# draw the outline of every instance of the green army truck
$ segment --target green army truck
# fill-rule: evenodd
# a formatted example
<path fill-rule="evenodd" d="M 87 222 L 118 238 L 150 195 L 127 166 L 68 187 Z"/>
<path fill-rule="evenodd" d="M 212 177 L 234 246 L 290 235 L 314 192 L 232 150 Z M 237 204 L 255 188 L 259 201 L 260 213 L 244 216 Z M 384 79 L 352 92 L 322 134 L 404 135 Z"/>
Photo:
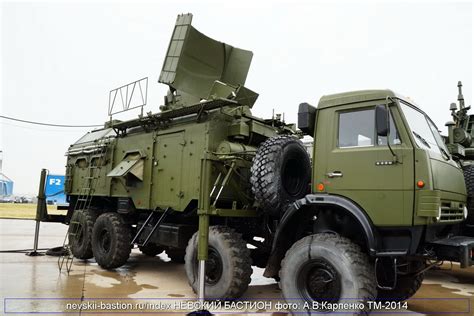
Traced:
<path fill-rule="evenodd" d="M 276 115 L 269 119 L 256 118 L 251 112 L 258 95 L 244 86 L 253 53 L 209 38 L 192 27 L 190 14 L 178 16 L 159 80 L 170 88 L 160 112 L 143 114 L 129 121 L 109 120 L 103 128 L 89 132 L 68 148 L 65 189 L 70 205 L 65 221 L 69 226 L 65 247 L 70 252 L 59 263 L 72 262 L 72 256 L 82 259 L 94 258 L 104 269 L 114 269 L 126 263 L 134 246 L 147 255 L 154 256 L 165 251 L 173 261 L 184 262 L 189 283 L 202 299 L 232 299 L 242 296 L 249 284 L 253 265 L 265 268 L 265 276 L 279 281 L 284 296 L 294 311 L 327 310 L 314 302 L 352 302 L 353 313 L 367 313 L 371 307 L 368 301 L 379 300 L 402 301 L 413 295 L 421 285 L 424 272 L 443 260 L 457 261 L 465 268 L 473 264 L 474 239 L 461 236 L 462 224 L 470 210 L 462 168 L 445 146 L 436 126 L 427 115 L 412 103 L 389 90 L 374 90 L 351 92 L 322 97 L 317 108 L 305 103 L 300 105 L 298 116 L 299 130 Z M 301 140 L 303 134 L 313 137 L 315 143 L 312 162 Z"/>
<path fill-rule="evenodd" d="M 473 127 L 474 121 L 474 115 L 468 113 L 472 106 L 465 106 L 465 102 L 462 90 L 462 84 L 459 80 L 458 85 L 458 101 L 459 105 L 451 102 L 450 109 L 453 120 L 446 123 L 448 130 L 448 136 L 444 138 L 449 151 L 452 156 L 463 169 L 468 197 L 467 196 L 468 217 L 463 225 L 463 235 L 474 237 L 474 145 L 473 141 L 474 135 L 474 131 Z"/>

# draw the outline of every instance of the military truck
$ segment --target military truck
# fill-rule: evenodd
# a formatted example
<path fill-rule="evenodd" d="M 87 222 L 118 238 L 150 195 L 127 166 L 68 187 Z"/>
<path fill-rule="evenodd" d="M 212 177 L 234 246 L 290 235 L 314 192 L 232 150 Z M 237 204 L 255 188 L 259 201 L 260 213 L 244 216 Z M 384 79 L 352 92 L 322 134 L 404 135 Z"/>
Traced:
<path fill-rule="evenodd" d="M 366 301 L 381 300 L 402 301 L 414 294 L 420 286 L 425 271 L 443 260 L 457 261 L 465 268 L 473 264 L 474 240 L 459 235 L 462 223 L 468 215 L 467 196 L 462 169 L 449 153 L 435 125 L 426 114 L 410 101 L 389 90 L 370 90 L 344 93 L 322 97 L 317 108 L 305 103 L 299 105 L 298 118 L 299 130 L 292 124 L 285 123 L 280 116 L 264 119 L 253 116 L 251 112 L 258 95 L 244 86 L 253 53 L 210 39 L 191 26 L 191 14 L 178 16 L 159 81 L 170 86 L 160 113 L 149 113 L 127 121 L 109 120 L 104 127 L 88 133 L 68 148 L 65 189 L 70 206 L 66 220 L 69 225 L 66 247 L 78 259 L 94 258 L 102 268 L 112 269 L 125 264 L 133 247 L 137 247 L 146 255 L 154 256 L 165 251 L 173 261 L 184 262 L 189 283 L 201 299 L 232 299 L 242 296 L 249 284 L 253 265 L 265 268 L 265 276 L 279 280 L 284 298 L 297 305 L 290 308 L 295 311 L 326 310 L 313 302 L 354 303 L 348 307 L 355 313 L 367 313 L 371 307 Z M 300 139 L 304 134 L 314 138 L 312 163 Z"/>
<path fill-rule="evenodd" d="M 450 109 L 453 120 L 446 123 L 448 130 L 448 136 L 445 138 L 445 142 L 453 159 L 456 160 L 463 170 L 468 195 L 467 199 L 468 217 L 464 224 L 463 235 L 474 237 L 474 168 L 473 164 L 474 154 L 474 149 L 472 140 L 474 131 L 473 129 L 474 115 L 468 113 L 472 106 L 466 106 L 462 90 L 462 84 L 459 80 L 458 85 L 458 101 L 459 105 L 451 102 Z"/>

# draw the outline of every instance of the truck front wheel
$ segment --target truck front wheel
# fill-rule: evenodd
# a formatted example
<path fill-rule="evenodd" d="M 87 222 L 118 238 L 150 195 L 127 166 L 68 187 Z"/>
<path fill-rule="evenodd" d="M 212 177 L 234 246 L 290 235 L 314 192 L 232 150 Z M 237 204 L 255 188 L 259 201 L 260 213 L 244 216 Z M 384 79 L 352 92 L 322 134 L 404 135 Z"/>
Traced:
<path fill-rule="evenodd" d="M 250 277 L 252 273 L 250 252 L 240 234 L 236 233 L 233 229 L 223 226 L 210 226 L 209 232 L 208 260 L 206 260 L 205 293 L 206 298 L 213 299 L 221 299 L 238 298 L 246 291 L 250 282 Z M 190 240 L 186 249 L 185 262 L 185 269 L 189 283 L 196 293 L 198 289 L 198 262 L 197 257 L 198 233 L 195 233 Z"/>
<path fill-rule="evenodd" d="M 72 216 L 69 226 L 68 231 L 68 236 L 72 254 L 79 259 L 89 259 L 93 257 L 91 242 L 92 231 L 94 223 L 97 217 L 96 213 L 92 210 L 76 210 Z"/>
<path fill-rule="evenodd" d="M 92 248 L 94 256 L 97 262 L 102 268 L 109 269 L 113 269 L 122 266 L 129 258 L 131 250 L 130 241 L 131 243 L 131 233 L 130 226 L 125 223 L 122 217 L 116 213 L 105 213 L 98 217 L 94 225 L 92 235 Z"/>
<path fill-rule="evenodd" d="M 355 309 L 339 311 L 344 313 L 351 312 L 358 314 L 368 314 L 370 310 L 369 305 L 364 302 L 375 300 L 377 292 L 373 266 L 369 261 L 368 256 L 361 251 L 359 247 L 348 239 L 335 234 L 322 233 L 305 237 L 296 242 L 287 252 L 280 271 L 280 285 L 285 299 L 288 303 L 297 305 L 293 311 L 308 314 L 312 312 L 330 312 L 324 302 L 354 304 Z"/>

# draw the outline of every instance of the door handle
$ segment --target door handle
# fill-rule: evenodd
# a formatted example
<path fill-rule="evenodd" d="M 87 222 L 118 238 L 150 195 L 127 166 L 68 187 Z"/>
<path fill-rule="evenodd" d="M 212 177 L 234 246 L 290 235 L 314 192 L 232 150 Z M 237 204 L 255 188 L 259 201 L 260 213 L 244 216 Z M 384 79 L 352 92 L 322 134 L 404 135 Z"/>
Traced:
<path fill-rule="evenodd" d="M 326 174 L 329 178 L 343 177 L 343 175 L 341 171 L 332 171 L 334 172 L 330 172 Z"/>

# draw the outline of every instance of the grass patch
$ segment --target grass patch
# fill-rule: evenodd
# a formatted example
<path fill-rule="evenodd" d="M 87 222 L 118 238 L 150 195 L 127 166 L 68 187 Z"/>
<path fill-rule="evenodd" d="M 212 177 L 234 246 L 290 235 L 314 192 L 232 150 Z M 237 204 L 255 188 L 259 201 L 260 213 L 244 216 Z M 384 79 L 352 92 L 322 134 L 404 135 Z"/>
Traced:
<path fill-rule="evenodd" d="M 21 219 L 36 219 L 36 212 L 37 204 L 7 203 L 0 203 L 0 218 Z M 67 211 L 57 210 L 55 205 L 47 205 L 48 214 L 65 214 Z"/>

